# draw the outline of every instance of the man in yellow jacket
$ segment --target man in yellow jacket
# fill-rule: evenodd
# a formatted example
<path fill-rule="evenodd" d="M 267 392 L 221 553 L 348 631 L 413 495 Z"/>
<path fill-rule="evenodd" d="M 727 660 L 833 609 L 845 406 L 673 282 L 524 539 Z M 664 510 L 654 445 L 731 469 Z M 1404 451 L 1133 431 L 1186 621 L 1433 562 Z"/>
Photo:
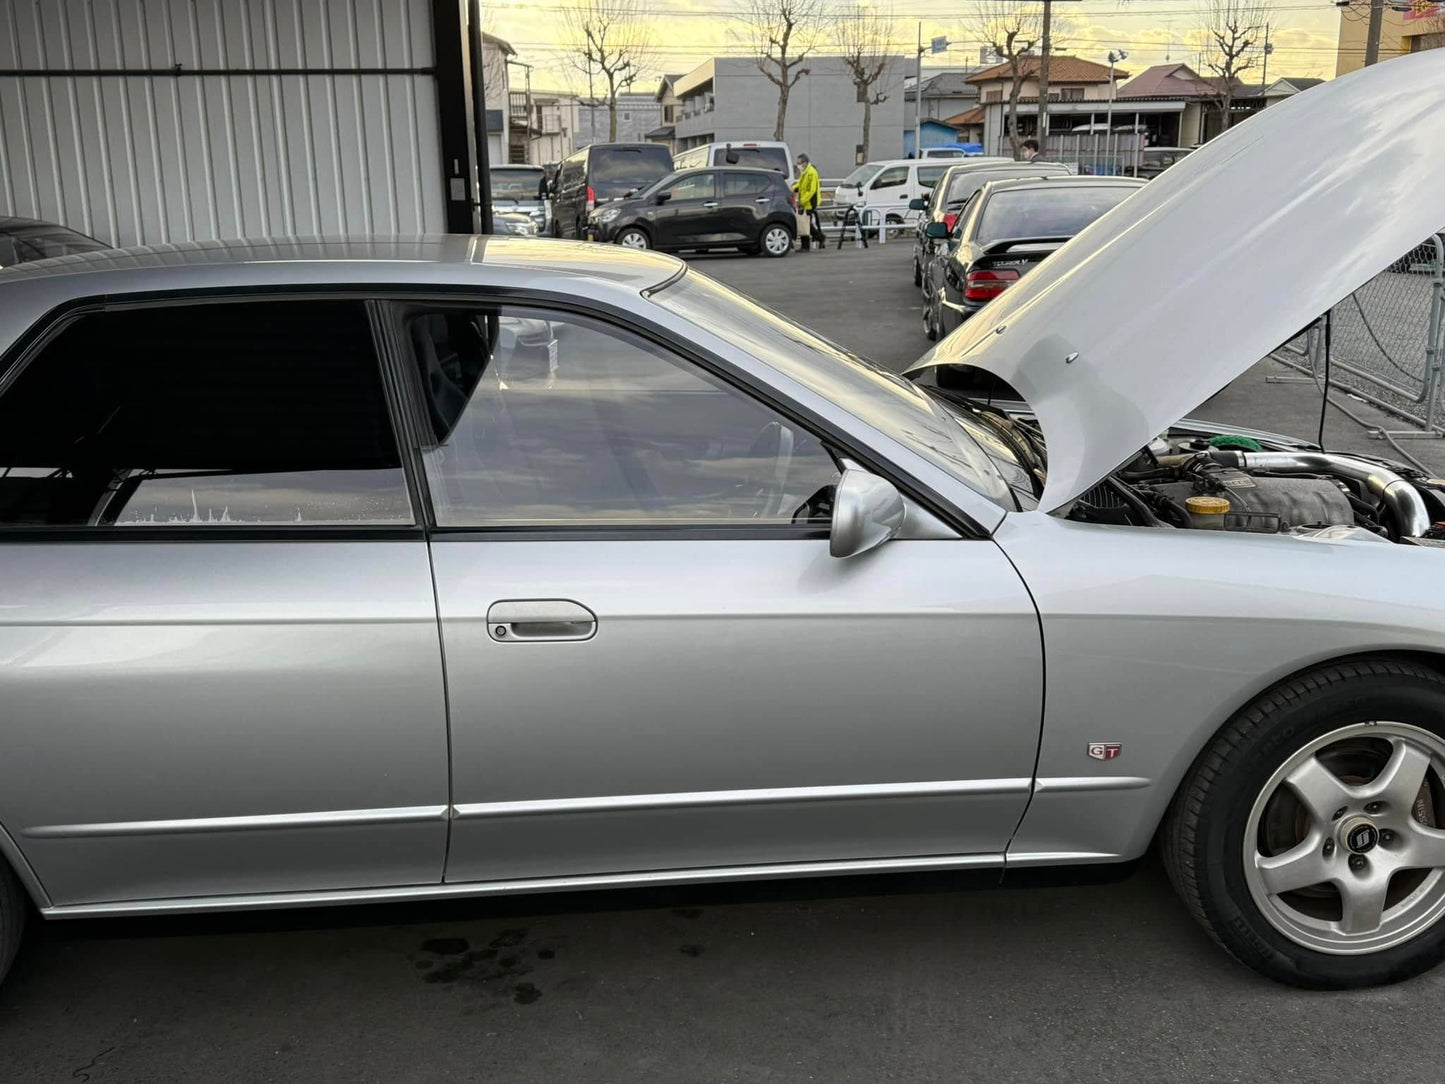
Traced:
<path fill-rule="evenodd" d="M 793 187 L 797 195 L 799 213 L 806 214 L 809 221 L 809 236 L 802 240 L 802 249 L 807 250 L 811 241 L 815 243 L 820 252 L 826 247 L 826 238 L 822 231 L 818 210 L 820 198 L 820 182 L 818 173 L 806 154 L 799 154 L 795 160 L 800 173 Z"/>

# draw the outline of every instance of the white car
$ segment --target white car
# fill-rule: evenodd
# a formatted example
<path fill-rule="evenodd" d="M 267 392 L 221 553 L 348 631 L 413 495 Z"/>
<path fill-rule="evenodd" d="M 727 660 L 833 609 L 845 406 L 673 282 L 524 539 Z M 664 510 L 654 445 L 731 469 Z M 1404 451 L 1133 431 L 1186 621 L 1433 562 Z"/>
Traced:
<path fill-rule="evenodd" d="M 932 160 L 903 159 L 872 162 L 860 166 L 837 187 L 834 194 L 835 218 L 841 220 L 850 206 L 866 207 L 870 211 L 875 211 L 882 221 L 896 224 L 914 220 L 919 213 L 908 206 L 914 199 L 929 196 L 933 187 L 947 170 L 957 163 L 954 159 L 939 158 Z M 1009 162 L 1009 159 L 976 157 L 973 162 Z"/>

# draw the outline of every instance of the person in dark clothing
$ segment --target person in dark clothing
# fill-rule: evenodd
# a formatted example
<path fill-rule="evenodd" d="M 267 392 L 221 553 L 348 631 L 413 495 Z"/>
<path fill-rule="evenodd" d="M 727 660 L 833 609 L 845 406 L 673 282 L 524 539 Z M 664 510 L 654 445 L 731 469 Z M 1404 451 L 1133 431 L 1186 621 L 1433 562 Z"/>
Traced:
<path fill-rule="evenodd" d="M 1040 156 L 1040 145 L 1037 139 L 1030 138 L 1023 141 L 1020 146 L 1020 154 L 1021 160 L 1025 162 L 1041 161 L 1045 160 Z"/>

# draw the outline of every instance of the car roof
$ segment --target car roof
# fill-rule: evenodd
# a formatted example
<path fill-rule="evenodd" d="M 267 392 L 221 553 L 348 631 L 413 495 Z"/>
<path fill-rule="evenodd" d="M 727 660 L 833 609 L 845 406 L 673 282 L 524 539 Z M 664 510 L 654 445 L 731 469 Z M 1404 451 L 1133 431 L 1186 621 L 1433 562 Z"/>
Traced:
<path fill-rule="evenodd" d="M 593 295 L 612 294 L 620 300 L 677 278 L 687 266 L 678 259 L 658 253 L 548 239 L 458 235 L 428 235 L 415 237 L 262 239 L 207 241 L 80 253 L 0 268 L 0 353 L 49 310 L 67 302 L 137 294 L 328 287 L 498 287 L 575 292 L 583 280 Z"/>

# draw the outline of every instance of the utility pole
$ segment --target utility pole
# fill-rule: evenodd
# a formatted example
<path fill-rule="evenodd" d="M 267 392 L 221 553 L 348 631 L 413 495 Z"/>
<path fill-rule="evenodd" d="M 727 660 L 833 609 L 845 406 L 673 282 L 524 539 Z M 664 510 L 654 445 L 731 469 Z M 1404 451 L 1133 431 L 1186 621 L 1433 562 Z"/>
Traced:
<path fill-rule="evenodd" d="M 1264 41 L 1262 53 L 1263 58 L 1262 65 L 1261 90 L 1267 89 L 1268 85 L 1267 78 L 1268 60 L 1273 51 L 1273 47 L 1269 40 L 1270 26 L 1267 21 L 1265 28 Z"/>
<path fill-rule="evenodd" d="M 921 129 L 921 110 L 923 89 L 921 76 L 923 51 L 921 35 L 921 20 L 918 27 L 916 62 L 915 97 L 915 136 L 914 157 L 922 160 Z"/>
<path fill-rule="evenodd" d="M 1127 59 L 1128 53 L 1122 49 L 1109 52 L 1107 57 L 1109 64 L 1109 95 L 1107 115 L 1105 148 L 1111 159 L 1110 173 L 1118 173 L 1117 153 L 1115 149 L 1112 124 L 1115 95 L 1114 65 Z"/>
<path fill-rule="evenodd" d="M 1379 51 L 1384 5 L 1384 0 L 1370 0 L 1370 11 L 1364 65 L 1369 66 L 1376 64 L 1379 59 Z"/>
<path fill-rule="evenodd" d="M 1039 64 L 1037 123 L 1041 154 L 1047 156 L 1049 75 L 1051 48 L 1051 28 L 1052 0 L 1043 0 L 1040 66 Z"/>

